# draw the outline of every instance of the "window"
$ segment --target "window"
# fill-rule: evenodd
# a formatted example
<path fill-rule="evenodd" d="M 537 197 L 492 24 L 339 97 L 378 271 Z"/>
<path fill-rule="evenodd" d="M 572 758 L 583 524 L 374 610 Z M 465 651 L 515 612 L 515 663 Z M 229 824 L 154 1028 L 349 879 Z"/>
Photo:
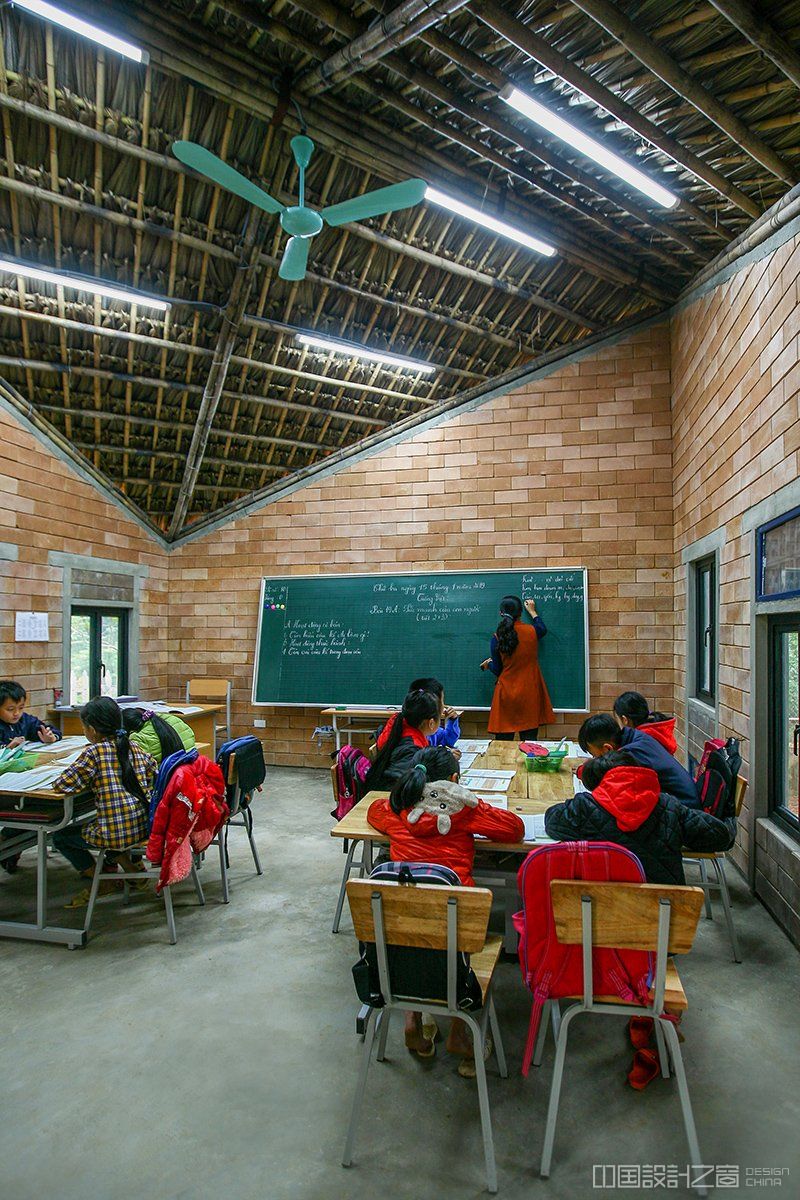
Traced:
<path fill-rule="evenodd" d="M 770 806 L 773 814 L 796 832 L 800 832 L 800 702 L 800 615 L 773 618 L 770 623 L 770 638 L 771 642 L 769 694 L 770 738 L 769 756 Z"/>
<path fill-rule="evenodd" d="M 696 562 L 694 566 L 695 605 L 694 610 L 695 644 L 695 696 L 703 702 L 713 705 L 715 701 L 716 685 L 717 636 L 716 629 L 716 559 L 712 556 Z"/>
<path fill-rule="evenodd" d="M 800 597 L 800 509 L 795 509 L 790 512 L 760 527 L 757 532 L 757 600 Z"/>
<path fill-rule="evenodd" d="M 100 607 L 73 606 L 70 615 L 70 704 L 83 704 L 94 696 L 102 695 L 117 696 L 125 693 L 128 686 L 128 610 L 123 608 L 104 609 Z"/>

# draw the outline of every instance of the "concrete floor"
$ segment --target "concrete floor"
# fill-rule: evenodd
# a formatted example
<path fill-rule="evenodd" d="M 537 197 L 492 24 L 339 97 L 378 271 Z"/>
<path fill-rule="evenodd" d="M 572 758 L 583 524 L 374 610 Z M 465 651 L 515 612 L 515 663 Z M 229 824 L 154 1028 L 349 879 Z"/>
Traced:
<path fill-rule="evenodd" d="M 232 901 L 223 908 L 212 861 L 203 871 L 208 903 L 203 911 L 185 884 L 175 902 L 179 944 L 169 947 L 161 905 L 139 895 L 126 910 L 115 897 L 99 902 L 93 938 L 85 951 L 6 941 L 0 950 L 3 1103 L 0 1124 L 0 1194 L 4 1200 L 218 1200 L 366 1200 L 380 1194 L 418 1200 L 460 1200 L 485 1194 L 476 1091 L 441 1049 L 432 1067 L 411 1059 L 393 1031 L 387 1063 L 371 1067 L 365 1116 L 353 1167 L 345 1172 L 339 1161 L 360 1046 L 352 1023 L 357 1006 L 350 973 L 356 950 L 347 920 L 337 938 L 329 930 L 343 857 L 330 839 L 328 773 L 274 768 L 256 809 L 265 876 L 256 878 L 243 832 L 232 833 Z M 797 951 L 735 876 L 734 899 L 745 963 L 732 964 L 722 921 L 702 922 L 695 950 L 681 969 L 691 1006 L 684 1020 L 686 1064 L 705 1163 L 739 1165 L 742 1185 L 724 1194 L 753 1195 L 744 1168 L 789 1168 L 780 1195 L 800 1196 L 798 1037 L 800 982 Z M 552 1177 L 544 1184 L 537 1173 L 553 1052 L 525 1082 L 518 1073 L 529 1005 L 515 962 L 503 962 L 496 995 L 512 1076 L 501 1082 L 490 1063 L 490 1085 L 501 1196 L 561 1200 L 646 1194 L 638 1187 L 594 1190 L 592 1164 L 684 1164 L 686 1151 L 674 1083 L 658 1080 L 642 1095 L 624 1084 L 630 1057 L 622 1021 L 583 1017 L 572 1028 Z M 34 898 L 31 854 L 17 876 L 0 875 L 0 913 L 22 917 Z M 76 888 L 75 874 L 56 858 L 50 878 L 54 921 L 79 924 L 79 915 L 58 910 Z"/>

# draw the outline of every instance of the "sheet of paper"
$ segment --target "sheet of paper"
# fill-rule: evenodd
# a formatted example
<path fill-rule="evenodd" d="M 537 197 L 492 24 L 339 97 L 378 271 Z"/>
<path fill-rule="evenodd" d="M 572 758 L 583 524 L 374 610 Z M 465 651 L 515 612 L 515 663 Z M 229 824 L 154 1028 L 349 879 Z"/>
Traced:
<path fill-rule="evenodd" d="M 83 735 L 74 735 L 52 743 L 43 743 L 39 741 L 26 741 L 23 745 L 24 752 L 34 752 L 42 754 L 57 754 L 62 757 L 65 752 L 70 753 L 74 750 L 81 751 L 89 742 Z"/>
<path fill-rule="evenodd" d="M 22 772 L 6 772 L 0 776 L 0 791 L 8 793 L 20 793 L 47 788 L 61 774 L 63 769 L 61 765 L 45 767 L 38 767 Z"/>
<path fill-rule="evenodd" d="M 573 773 L 572 778 L 573 790 L 573 794 L 577 795 L 577 794 L 586 790 L 585 786 L 581 782 L 577 775 Z"/>
<path fill-rule="evenodd" d="M 497 809 L 508 810 L 508 798 L 504 795 L 496 793 L 488 793 L 480 797 L 486 802 Z"/>
<path fill-rule="evenodd" d="M 545 819 L 543 814 L 537 814 L 535 815 L 523 815 L 522 818 L 525 828 L 525 841 L 533 841 L 552 840 L 547 838 L 544 822 Z"/>
<path fill-rule="evenodd" d="M 473 791 L 497 793 L 504 793 L 508 791 L 513 773 L 510 778 L 494 778 L 478 771 L 471 771 L 460 777 L 460 784 Z"/>
<path fill-rule="evenodd" d="M 478 774 L 487 779 L 508 780 L 513 779 L 516 774 L 516 770 L 504 769 L 477 768 L 471 773 Z"/>
<path fill-rule="evenodd" d="M 491 739 L 459 739 L 456 743 L 456 747 L 464 753 L 485 754 L 491 744 Z"/>
<path fill-rule="evenodd" d="M 473 764 L 479 756 L 475 753 L 462 753 L 459 763 L 460 770 L 465 773 Z"/>
<path fill-rule="evenodd" d="M 15 640 L 19 642 L 27 642 L 31 641 L 42 642 L 49 642 L 49 614 L 45 612 L 15 612 Z"/>
<path fill-rule="evenodd" d="M 168 703 L 164 705 L 164 710 L 169 712 L 178 713 L 182 715 L 192 715 L 200 713 L 204 710 L 200 705 L 180 705 Z"/>

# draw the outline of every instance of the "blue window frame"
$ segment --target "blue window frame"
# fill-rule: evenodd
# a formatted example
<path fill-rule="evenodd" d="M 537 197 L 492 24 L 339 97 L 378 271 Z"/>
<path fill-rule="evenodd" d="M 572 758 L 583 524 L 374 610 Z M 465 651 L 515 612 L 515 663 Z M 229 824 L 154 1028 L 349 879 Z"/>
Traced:
<path fill-rule="evenodd" d="M 758 528 L 756 549 L 757 565 L 756 595 L 758 600 L 775 600 L 800 597 L 800 506 Z"/>

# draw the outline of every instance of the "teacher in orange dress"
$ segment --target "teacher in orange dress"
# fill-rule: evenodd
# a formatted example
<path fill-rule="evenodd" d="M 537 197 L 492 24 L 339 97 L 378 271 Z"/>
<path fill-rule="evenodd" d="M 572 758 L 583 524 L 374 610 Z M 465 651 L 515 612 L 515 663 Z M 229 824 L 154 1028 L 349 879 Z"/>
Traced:
<path fill-rule="evenodd" d="M 490 644 L 490 657 L 481 663 L 481 669 L 491 671 L 497 676 L 487 730 L 500 740 L 510 740 L 517 733 L 524 740 L 538 735 L 540 725 L 551 723 L 556 719 L 538 661 L 538 642 L 548 632 L 532 600 L 525 601 L 524 608 L 532 619 L 532 624 L 523 623 L 523 601 L 517 596 L 505 596 L 500 603 L 500 622 Z"/>

